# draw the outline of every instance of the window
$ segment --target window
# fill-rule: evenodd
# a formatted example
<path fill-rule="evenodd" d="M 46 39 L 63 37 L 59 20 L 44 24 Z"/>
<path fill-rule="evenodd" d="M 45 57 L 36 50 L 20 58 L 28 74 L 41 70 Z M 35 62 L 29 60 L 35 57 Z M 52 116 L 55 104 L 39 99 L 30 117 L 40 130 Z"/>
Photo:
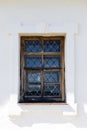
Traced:
<path fill-rule="evenodd" d="M 64 62 L 64 38 L 62 35 L 61 37 L 57 36 L 34 36 L 21 36 L 20 53 L 20 97 L 19 102 L 59 102 L 65 102 L 65 84 L 64 77 L 65 77 L 64 73 L 65 69 Z"/>

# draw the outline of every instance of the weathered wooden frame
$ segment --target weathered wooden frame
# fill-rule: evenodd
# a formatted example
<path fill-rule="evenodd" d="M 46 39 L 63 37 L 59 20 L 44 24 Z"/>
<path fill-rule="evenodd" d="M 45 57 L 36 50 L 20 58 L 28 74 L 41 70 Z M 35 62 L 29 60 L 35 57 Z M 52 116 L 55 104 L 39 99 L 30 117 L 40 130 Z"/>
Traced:
<path fill-rule="evenodd" d="M 61 73 L 61 80 L 60 85 L 61 93 L 61 97 L 57 97 L 52 101 L 49 102 L 59 102 L 59 103 L 63 102 L 64 104 L 65 100 L 65 78 L 64 80 L 65 76 L 65 68 L 64 53 L 64 43 L 65 37 L 63 36 L 21 36 L 20 39 L 20 95 L 19 102 L 22 103 L 26 102 L 29 103 L 29 101 L 24 101 L 23 96 L 25 90 L 26 78 L 26 74 L 25 69 L 26 71 L 30 69 L 24 68 L 24 58 L 25 54 L 27 56 L 41 56 L 42 62 L 43 64 L 44 60 L 44 56 L 60 56 L 61 60 L 61 68 L 51 68 L 51 71 L 57 71 L 55 72 L 60 71 Z M 42 51 L 44 48 L 44 42 L 42 41 L 47 40 L 60 40 L 60 50 L 62 51 L 58 52 L 42 52 L 44 51 L 38 52 L 25 52 L 24 49 L 24 41 L 26 40 L 41 40 L 42 46 Z M 41 85 L 41 95 L 43 95 L 43 88 L 44 84 L 43 79 L 43 74 L 45 70 L 45 69 L 45 68 L 41 70 L 37 68 L 36 67 L 36 71 L 39 70 L 37 71 L 41 71 L 42 75 L 41 73 L 41 80 L 42 78 Z M 43 100 L 39 101 L 39 99 L 36 101 L 42 103 L 44 102 L 47 102 L 48 104 L 49 100 L 48 102 L 48 98 L 47 97 L 45 101 Z M 49 67 L 47 70 L 46 68 L 46 71 L 49 71 Z M 30 101 L 33 102 L 37 102 L 35 101 Z M 31 68 L 30 71 L 32 71 Z"/>

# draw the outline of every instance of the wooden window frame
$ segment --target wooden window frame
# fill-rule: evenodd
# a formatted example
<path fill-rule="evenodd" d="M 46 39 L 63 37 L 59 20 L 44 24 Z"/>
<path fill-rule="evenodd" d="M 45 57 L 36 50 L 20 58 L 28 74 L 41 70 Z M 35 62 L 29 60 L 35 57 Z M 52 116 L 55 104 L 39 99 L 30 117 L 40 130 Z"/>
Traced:
<path fill-rule="evenodd" d="M 20 39 L 21 43 L 20 41 L 20 97 L 19 102 L 22 103 L 28 103 L 31 101 L 24 101 L 23 98 L 23 92 L 25 88 L 24 86 L 26 78 L 26 73 L 24 69 L 25 69 L 24 66 L 24 56 L 26 55 L 30 56 L 28 55 L 33 55 L 38 56 L 38 55 L 42 57 L 42 63 L 43 61 L 43 56 L 60 56 L 61 58 L 61 67 L 60 69 L 56 68 L 58 69 L 53 69 L 53 71 L 60 71 L 61 68 L 61 88 L 60 86 L 62 94 L 62 98 L 58 98 L 57 102 L 59 103 L 64 102 L 66 102 L 65 93 L 65 68 L 64 53 L 64 43 L 65 37 L 63 36 L 21 36 Z M 42 40 L 42 49 L 44 45 L 43 44 L 43 40 L 46 40 L 44 39 L 49 40 L 47 39 L 52 40 L 60 40 L 61 44 L 60 43 L 61 47 L 60 45 L 61 51 L 59 52 L 26 52 L 22 51 L 24 50 L 24 41 L 27 40 L 39 40 L 37 39 Z M 40 71 L 40 69 L 36 69 L 35 71 L 38 71 L 36 70 Z M 43 86 L 43 82 L 41 82 L 41 86 Z M 44 72 L 44 68 L 41 72 L 42 73 Z M 44 101 L 45 103 L 50 101 Z M 43 103 L 42 101 L 39 103 Z M 55 101 L 51 101 L 54 102 L 55 104 Z M 42 76 L 43 78 L 43 73 Z M 37 102 L 39 102 L 38 100 Z M 27 71 L 27 68 L 26 69 Z"/>

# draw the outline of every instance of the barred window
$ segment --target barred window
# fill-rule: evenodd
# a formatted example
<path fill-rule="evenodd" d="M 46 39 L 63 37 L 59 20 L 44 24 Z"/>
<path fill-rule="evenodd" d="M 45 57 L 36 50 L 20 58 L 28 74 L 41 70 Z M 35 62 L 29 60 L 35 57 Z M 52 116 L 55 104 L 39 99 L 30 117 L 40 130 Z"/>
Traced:
<path fill-rule="evenodd" d="M 65 102 L 65 82 L 64 77 L 65 77 L 64 73 L 65 69 L 64 62 L 64 37 L 62 36 L 22 36 L 20 39 L 20 94 L 19 101 L 20 103 L 24 102 L 28 103 L 33 102 Z"/>

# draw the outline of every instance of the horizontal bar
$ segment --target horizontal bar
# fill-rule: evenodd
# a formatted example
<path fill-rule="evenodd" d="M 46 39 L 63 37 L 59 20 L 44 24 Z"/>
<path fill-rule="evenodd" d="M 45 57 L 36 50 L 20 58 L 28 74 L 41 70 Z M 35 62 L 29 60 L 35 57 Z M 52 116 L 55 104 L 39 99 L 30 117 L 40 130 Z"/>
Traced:
<path fill-rule="evenodd" d="M 59 71 L 65 68 L 28 68 L 24 67 L 24 69 L 28 71 L 28 70 L 31 71 Z"/>
<path fill-rule="evenodd" d="M 24 52 L 24 57 L 26 55 L 31 56 L 29 55 L 38 56 L 38 55 L 41 56 L 39 55 L 43 56 L 41 55 L 54 56 L 60 56 L 61 54 L 61 52 Z"/>
<path fill-rule="evenodd" d="M 41 82 L 27 82 L 28 85 L 41 85 Z"/>
<path fill-rule="evenodd" d="M 59 82 L 56 83 L 55 81 L 55 83 L 51 82 L 47 83 L 49 82 L 44 82 L 44 85 L 49 85 L 47 84 L 51 85 L 53 84 L 56 85 L 62 84 Z"/>

